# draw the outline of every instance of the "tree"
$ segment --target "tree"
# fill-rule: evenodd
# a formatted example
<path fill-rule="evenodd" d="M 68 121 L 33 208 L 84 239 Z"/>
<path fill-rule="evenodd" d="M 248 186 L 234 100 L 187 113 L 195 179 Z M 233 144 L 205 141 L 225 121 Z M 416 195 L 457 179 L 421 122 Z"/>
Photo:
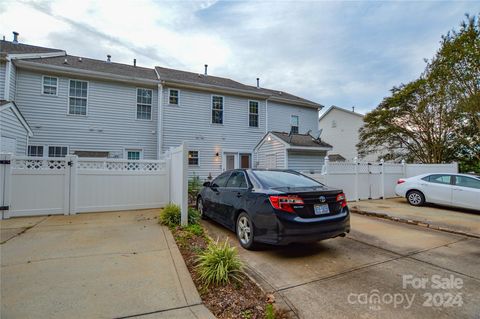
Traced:
<path fill-rule="evenodd" d="M 384 98 L 380 105 L 364 117 L 365 125 L 360 131 L 360 141 L 357 146 L 360 156 L 375 152 L 386 154 L 384 159 L 397 160 L 404 159 L 424 163 L 437 163 L 459 161 L 462 170 L 472 170 L 480 172 L 480 20 L 478 16 L 471 17 L 467 15 L 460 27 L 459 31 L 451 31 L 442 37 L 441 46 L 432 60 L 428 61 L 425 70 L 417 80 L 393 88 L 391 96 Z"/>

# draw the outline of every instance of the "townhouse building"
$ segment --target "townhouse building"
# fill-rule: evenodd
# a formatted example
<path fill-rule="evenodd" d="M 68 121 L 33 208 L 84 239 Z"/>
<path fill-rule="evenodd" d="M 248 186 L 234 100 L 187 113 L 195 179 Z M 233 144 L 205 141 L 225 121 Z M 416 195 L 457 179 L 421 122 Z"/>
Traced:
<path fill-rule="evenodd" d="M 13 152 L 19 155 L 46 157 L 56 157 L 74 154 L 83 157 L 125 158 L 130 160 L 151 159 L 161 158 L 168 149 L 179 145 L 184 141 L 189 142 L 189 172 L 204 178 L 217 175 L 225 169 L 256 167 L 261 166 L 254 152 L 255 147 L 269 131 L 308 135 L 318 129 L 318 113 L 322 105 L 285 92 L 261 87 L 258 80 L 255 87 L 226 78 L 208 74 L 206 65 L 203 73 L 187 72 L 163 67 L 147 68 L 138 66 L 135 61 L 130 65 L 113 62 L 109 55 L 105 61 L 70 55 L 63 49 L 46 48 L 19 43 L 16 33 L 13 41 L 0 41 L 0 100 L 5 105 L 13 105 L 21 119 L 17 120 L 18 132 L 23 131 L 22 135 L 13 133 L 11 118 L 7 126 L 7 115 L 1 115 L 1 152 Z M 315 151 L 315 158 L 322 162 L 324 158 Z"/>

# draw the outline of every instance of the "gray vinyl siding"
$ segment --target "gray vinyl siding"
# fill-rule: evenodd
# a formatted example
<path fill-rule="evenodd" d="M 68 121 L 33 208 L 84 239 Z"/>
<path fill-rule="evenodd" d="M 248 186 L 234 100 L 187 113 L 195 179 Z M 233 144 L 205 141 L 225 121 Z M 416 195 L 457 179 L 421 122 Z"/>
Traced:
<path fill-rule="evenodd" d="M 324 159 L 326 155 L 326 151 L 308 151 L 288 150 L 288 168 L 299 171 L 320 173 L 322 169 L 324 163 Z"/>
<path fill-rule="evenodd" d="M 258 168 L 263 168 L 263 169 L 267 168 L 267 154 L 276 154 L 276 169 L 286 169 L 286 160 L 285 156 L 286 152 L 286 145 L 273 138 L 269 141 L 267 140 L 257 149 L 256 156 L 256 163 L 255 167 Z"/>
<path fill-rule="evenodd" d="M 309 129 L 313 132 L 318 131 L 318 110 L 316 109 L 297 106 L 269 101 L 268 104 L 268 131 L 290 132 L 291 115 L 295 115 L 299 116 L 299 133 L 306 133 Z"/>
<path fill-rule="evenodd" d="M 6 68 L 6 64 L 2 62 L 1 64 L 0 62 L 0 100 L 5 99 L 4 97 L 5 85 L 5 78 Z"/>
<path fill-rule="evenodd" d="M 9 108 L 1 112 L 0 134 L 2 138 L 6 137 L 16 139 L 16 155 L 26 156 L 27 138 L 27 131 L 14 113 L 11 108 Z"/>
<path fill-rule="evenodd" d="M 259 100 L 259 127 L 249 127 L 248 118 L 248 98 L 237 97 L 223 94 L 224 102 L 223 125 L 211 123 L 211 93 L 182 89 L 180 91 L 180 106 L 168 105 L 168 88 L 164 87 L 163 111 L 163 150 L 178 146 L 184 141 L 188 141 L 189 149 L 199 151 L 199 166 L 189 166 L 189 176 L 196 175 L 205 178 L 210 174 L 214 177 L 222 172 L 222 156 L 224 150 L 236 150 L 240 152 L 248 151 L 253 154 L 253 149 L 265 134 L 265 101 Z M 219 153 L 218 158 L 215 153 Z"/>
<path fill-rule="evenodd" d="M 87 116 L 78 116 L 68 115 L 68 95 L 70 78 L 59 76 L 58 96 L 42 95 L 42 74 L 18 69 L 17 80 L 17 95 L 16 103 L 34 132 L 34 136 L 30 140 L 30 145 L 61 145 L 69 147 L 69 153 L 73 154 L 76 150 L 104 151 L 110 152 L 110 157 L 122 158 L 126 149 L 143 149 L 145 159 L 157 159 L 157 92 L 156 87 L 150 87 L 153 91 L 152 108 L 152 120 L 136 120 L 136 90 L 138 86 L 118 83 L 85 79 L 88 83 Z"/>

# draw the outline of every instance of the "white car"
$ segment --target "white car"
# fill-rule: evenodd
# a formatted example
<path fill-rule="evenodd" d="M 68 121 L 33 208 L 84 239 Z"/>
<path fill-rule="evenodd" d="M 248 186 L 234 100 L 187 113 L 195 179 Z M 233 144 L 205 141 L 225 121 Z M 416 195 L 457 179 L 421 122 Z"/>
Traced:
<path fill-rule="evenodd" d="M 405 197 L 410 204 L 414 206 L 420 206 L 427 202 L 443 205 L 472 209 L 480 211 L 480 177 L 466 174 L 438 173 L 429 173 L 407 178 L 398 179 L 395 189 L 395 193 L 399 196 Z"/>

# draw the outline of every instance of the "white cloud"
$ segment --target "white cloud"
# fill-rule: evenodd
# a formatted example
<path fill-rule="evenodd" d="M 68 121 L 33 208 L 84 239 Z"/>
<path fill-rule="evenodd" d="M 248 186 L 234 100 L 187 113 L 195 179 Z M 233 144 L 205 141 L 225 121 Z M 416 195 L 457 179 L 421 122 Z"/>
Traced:
<path fill-rule="evenodd" d="M 135 1 L 91 0 L 79 1 L 66 0 L 62 1 L 4 2 L 0 5 L 0 30 L 5 33 L 15 30 L 20 32 L 20 40 L 27 43 L 62 48 L 73 54 L 102 59 L 110 53 L 115 61 L 129 63 L 136 57 L 139 64 L 147 66 L 159 65 L 201 72 L 205 63 L 209 64 L 209 73 L 230 77 L 254 86 L 257 75 L 261 78 L 261 85 L 282 90 L 314 100 L 325 105 L 334 104 L 347 107 L 354 105 L 361 110 L 367 110 L 377 105 L 393 85 L 412 80 L 422 72 L 424 65 L 423 58 L 431 58 L 439 45 L 440 36 L 459 24 L 465 12 L 477 13 L 473 2 L 336 2 L 260 1 L 250 2 L 230 1 L 226 2 L 206 1 L 169 1 L 139 0 Z"/>

